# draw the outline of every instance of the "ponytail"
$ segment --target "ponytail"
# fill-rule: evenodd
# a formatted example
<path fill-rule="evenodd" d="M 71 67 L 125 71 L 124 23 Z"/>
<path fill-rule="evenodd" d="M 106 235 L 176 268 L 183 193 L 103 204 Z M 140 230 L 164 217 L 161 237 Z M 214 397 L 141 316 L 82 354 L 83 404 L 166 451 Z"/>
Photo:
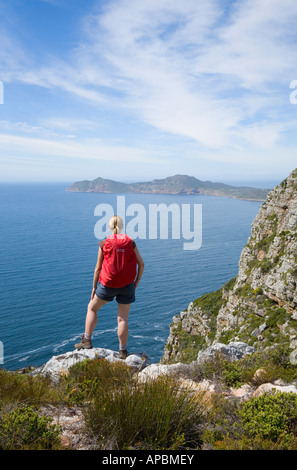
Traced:
<path fill-rule="evenodd" d="M 123 227 L 123 221 L 120 216 L 115 215 L 115 216 L 112 217 L 109 222 L 109 227 L 113 234 L 120 234 Z"/>

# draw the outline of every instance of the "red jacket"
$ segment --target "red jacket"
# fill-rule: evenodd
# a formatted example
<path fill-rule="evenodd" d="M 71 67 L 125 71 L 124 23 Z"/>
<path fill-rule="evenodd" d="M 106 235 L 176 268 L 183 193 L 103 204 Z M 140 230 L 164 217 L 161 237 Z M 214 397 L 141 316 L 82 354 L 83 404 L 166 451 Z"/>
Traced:
<path fill-rule="evenodd" d="M 135 281 L 137 270 L 137 259 L 134 251 L 135 243 L 127 234 L 115 234 L 107 237 L 107 239 L 100 242 L 100 246 L 103 252 L 104 257 L 99 278 L 99 282 L 106 287 L 114 287 L 118 288 L 123 287 Z"/>

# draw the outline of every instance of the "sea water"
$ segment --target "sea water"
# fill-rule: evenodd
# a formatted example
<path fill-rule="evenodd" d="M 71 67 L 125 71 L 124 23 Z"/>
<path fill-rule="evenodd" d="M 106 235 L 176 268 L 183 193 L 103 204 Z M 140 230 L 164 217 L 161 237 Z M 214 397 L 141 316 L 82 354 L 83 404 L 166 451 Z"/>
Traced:
<path fill-rule="evenodd" d="M 0 280 L 0 340 L 3 346 L 3 363 L 0 367 L 12 370 L 28 366 L 40 366 L 53 356 L 72 350 L 83 332 L 87 305 L 91 296 L 94 269 L 97 258 L 99 240 L 95 237 L 94 227 L 99 218 L 93 215 L 98 204 L 110 204 L 116 208 L 117 194 L 79 193 L 65 191 L 69 183 L 41 184 L 0 184 L 0 247 L 1 251 Z M 202 243 L 199 250 L 183 250 L 184 239 L 159 239 L 135 239 L 145 264 L 144 274 L 136 291 L 136 301 L 131 306 L 129 318 L 129 331 L 128 350 L 132 353 L 147 352 L 152 362 L 158 362 L 163 354 L 173 316 L 179 314 L 192 301 L 203 294 L 221 288 L 224 283 L 237 275 L 240 254 L 250 235 L 251 224 L 259 209 L 261 202 L 239 200 L 222 197 L 189 195 L 126 194 L 126 205 L 136 203 L 147 207 L 151 204 L 202 204 Z M 118 350 L 117 326 L 117 303 L 113 301 L 102 308 L 98 313 L 98 320 L 93 339 L 93 346 Z"/>

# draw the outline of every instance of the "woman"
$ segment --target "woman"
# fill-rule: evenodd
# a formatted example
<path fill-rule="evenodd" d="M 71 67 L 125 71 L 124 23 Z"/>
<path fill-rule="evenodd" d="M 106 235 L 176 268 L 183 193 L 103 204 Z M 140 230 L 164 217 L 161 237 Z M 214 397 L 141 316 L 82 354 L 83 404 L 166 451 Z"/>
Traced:
<path fill-rule="evenodd" d="M 112 232 L 107 238 L 99 243 L 99 249 L 97 262 L 94 273 L 92 294 L 88 307 L 85 324 L 85 332 L 80 343 L 75 345 L 75 349 L 92 348 L 92 335 L 97 323 L 97 313 L 100 308 L 115 297 L 118 304 L 118 310 L 117 317 L 118 323 L 119 357 L 124 360 L 128 354 L 127 350 L 128 330 L 128 317 L 131 303 L 135 301 L 135 290 L 139 283 L 143 273 L 144 267 L 144 263 L 135 243 L 128 235 L 120 233 L 123 227 L 123 223 L 122 218 L 116 215 L 111 218 L 109 222 L 109 227 Z"/>

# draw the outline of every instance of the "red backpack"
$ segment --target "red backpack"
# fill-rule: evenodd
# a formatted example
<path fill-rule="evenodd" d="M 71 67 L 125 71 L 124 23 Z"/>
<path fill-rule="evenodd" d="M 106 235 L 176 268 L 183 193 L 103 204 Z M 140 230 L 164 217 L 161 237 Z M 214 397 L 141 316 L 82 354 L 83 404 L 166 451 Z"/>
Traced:
<path fill-rule="evenodd" d="M 137 270 L 137 259 L 134 251 L 135 243 L 127 234 L 115 234 L 107 237 L 102 247 L 104 258 L 99 278 L 99 282 L 106 287 L 114 287 L 118 288 L 123 287 L 135 281 Z"/>

